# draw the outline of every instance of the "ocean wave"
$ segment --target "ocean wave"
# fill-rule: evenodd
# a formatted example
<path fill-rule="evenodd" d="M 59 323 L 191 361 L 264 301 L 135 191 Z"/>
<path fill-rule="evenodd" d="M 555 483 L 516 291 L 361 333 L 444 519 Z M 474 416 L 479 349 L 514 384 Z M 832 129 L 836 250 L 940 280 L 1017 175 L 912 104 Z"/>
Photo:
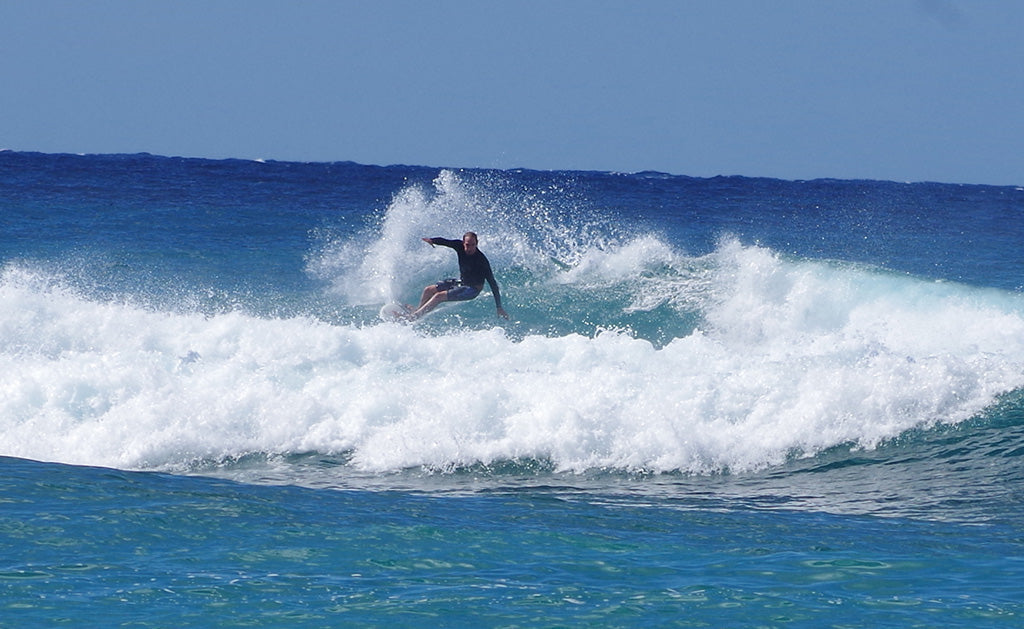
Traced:
<path fill-rule="evenodd" d="M 788 259 L 771 250 L 726 239 L 708 256 L 689 257 L 649 235 L 581 253 L 574 266 L 524 273 L 513 283 L 519 308 L 511 322 L 464 314 L 479 304 L 457 306 L 414 326 L 365 321 L 329 322 L 313 316 L 272 318 L 237 311 L 214 314 L 163 310 L 81 296 L 56 277 L 8 264 L 0 281 L 0 360 L 8 375 L 0 403 L 0 455 L 131 469 L 191 470 L 211 462 L 312 452 L 344 457 L 342 468 L 369 475 L 409 469 L 455 470 L 510 461 L 539 461 L 552 470 L 576 473 L 599 470 L 709 474 L 763 470 L 838 447 L 870 450 L 915 430 L 977 418 L 1007 393 L 1024 387 L 1024 309 L 1020 294 L 931 281 L 845 264 Z M 638 331 L 629 318 L 645 314 L 658 335 Z M 547 322 L 553 312 L 571 313 L 564 329 Z"/>

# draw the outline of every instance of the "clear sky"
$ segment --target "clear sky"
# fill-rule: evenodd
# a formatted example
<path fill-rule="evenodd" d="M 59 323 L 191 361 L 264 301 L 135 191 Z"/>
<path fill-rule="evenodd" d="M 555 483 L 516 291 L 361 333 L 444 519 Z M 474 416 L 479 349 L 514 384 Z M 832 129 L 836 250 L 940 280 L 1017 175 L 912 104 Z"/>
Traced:
<path fill-rule="evenodd" d="M 739 175 L 802 179 L 825 177 L 1024 185 L 1024 3 L 1019 0 L 528 0 L 330 0 L 0 0 L 0 148 L 57 153 L 151 153 L 164 155 L 466 167 L 633 171 L 654 170 L 693 176 Z"/>

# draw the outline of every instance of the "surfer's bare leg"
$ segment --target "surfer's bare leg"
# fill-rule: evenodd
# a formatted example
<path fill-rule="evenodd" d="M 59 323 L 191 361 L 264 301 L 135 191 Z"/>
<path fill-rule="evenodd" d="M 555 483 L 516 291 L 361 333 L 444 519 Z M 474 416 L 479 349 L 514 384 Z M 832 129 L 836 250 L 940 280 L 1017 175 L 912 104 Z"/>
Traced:
<path fill-rule="evenodd" d="M 446 301 L 447 297 L 447 291 L 436 291 L 433 286 L 431 286 L 424 290 L 424 296 L 426 297 L 428 290 L 432 289 L 431 294 L 425 301 L 421 301 L 421 305 L 416 311 L 411 314 L 411 318 L 417 318 L 429 312 L 442 302 Z"/>
<path fill-rule="evenodd" d="M 432 284 L 425 287 L 422 293 L 420 302 L 417 308 L 421 308 L 437 293 L 437 289 L 436 285 Z"/>

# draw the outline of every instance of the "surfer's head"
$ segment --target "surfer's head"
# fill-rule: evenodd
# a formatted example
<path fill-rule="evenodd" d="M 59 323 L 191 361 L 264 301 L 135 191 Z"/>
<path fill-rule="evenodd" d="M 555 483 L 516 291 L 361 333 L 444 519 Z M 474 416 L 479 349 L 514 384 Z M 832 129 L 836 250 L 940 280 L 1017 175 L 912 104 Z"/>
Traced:
<path fill-rule="evenodd" d="M 462 240 L 465 253 L 472 255 L 476 253 L 477 248 L 478 238 L 475 232 L 470 231 L 465 233 Z"/>

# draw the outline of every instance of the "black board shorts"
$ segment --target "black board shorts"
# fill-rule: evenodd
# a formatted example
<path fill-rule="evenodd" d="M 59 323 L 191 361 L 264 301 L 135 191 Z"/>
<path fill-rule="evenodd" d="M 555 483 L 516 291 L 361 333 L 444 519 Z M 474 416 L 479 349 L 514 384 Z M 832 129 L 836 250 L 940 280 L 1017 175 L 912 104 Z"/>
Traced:
<path fill-rule="evenodd" d="M 439 282 L 435 286 L 438 292 L 446 291 L 446 301 L 462 301 L 474 299 L 481 292 L 478 288 L 471 286 L 462 284 L 460 280 L 456 279 L 447 279 Z"/>

